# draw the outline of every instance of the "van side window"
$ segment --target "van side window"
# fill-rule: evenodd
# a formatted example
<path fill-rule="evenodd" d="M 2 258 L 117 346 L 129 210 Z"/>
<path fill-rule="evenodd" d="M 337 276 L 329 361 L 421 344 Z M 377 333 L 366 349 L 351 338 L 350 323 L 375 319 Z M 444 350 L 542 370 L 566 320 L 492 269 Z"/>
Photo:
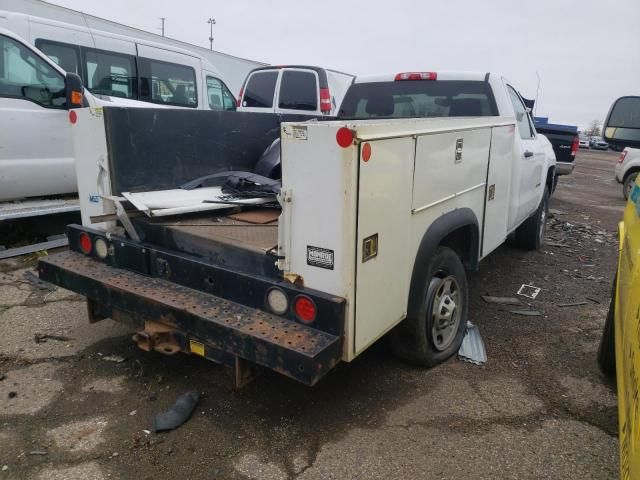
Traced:
<path fill-rule="evenodd" d="M 86 86 L 92 93 L 97 94 L 127 98 L 136 98 L 136 81 L 135 58 L 129 55 L 92 49 L 86 49 L 85 53 L 86 75 Z"/>
<path fill-rule="evenodd" d="M 80 51 L 78 47 L 70 45 L 41 39 L 37 39 L 35 43 L 36 47 L 44 53 L 53 61 L 63 69 L 68 72 L 76 73 L 81 76 L 81 70 Z"/>
<path fill-rule="evenodd" d="M 273 106 L 273 102 L 278 74 L 278 71 L 267 71 L 263 72 L 256 72 L 251 75 L 247 84 L 241 104 L 245 107 L 270 108 Z"/>
<path fill-rule="evenodd" d="M 530 122 L 529 115 L 519 96 L 511 86 L 506 86 L 515 112 L 517 125 L 518 127 L 519 133 L 522 139 L 530 139 L 535 137 L 535 133 Z"/>
<path fill-rule="evenodd" d="M 13 39 L 0 35 L 0 96 L 26 99 L 34 102 L 44 107 L 64 108 L 66 103 L 64 77 L 44 61 L 31 50 Z"/>
<path fill-rule="evenodd" d="M 290 109 L 310 111 L 318 110 L 317 103 L 319 91 L 317 84 L 316 75 L 312 72 L 308 72 L 293 70 L 285 70 L 282 75 L 278 105 L 280 109 Z"/>
<path fill-rule="evenodd" d="M 198 104 L 195 71 L 192 67 L 162 61 L 139 57 L 138 62 L 140 81 L 140 99 L 156 103 L 196 108 Z"/>
<path fill-rule="evenodd" d="M 214 77 L 207 76 L 206 80 L 207 82 L 207 92 L 209 107 L 214 110 L 236 111 L 236 103 L 234 97 L 224 83 L 220 80 Z"/>

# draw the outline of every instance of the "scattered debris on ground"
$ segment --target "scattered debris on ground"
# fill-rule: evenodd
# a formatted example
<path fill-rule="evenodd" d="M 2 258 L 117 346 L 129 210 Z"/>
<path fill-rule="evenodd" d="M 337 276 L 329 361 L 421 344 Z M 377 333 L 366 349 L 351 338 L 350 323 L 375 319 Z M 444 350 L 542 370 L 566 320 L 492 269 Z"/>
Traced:
<path fill-rule="evenodd" d="M 156 432 L 172 430 L 178 427 L 187 421 L 190 417 L 198 402 L 200 397 L 197 392 L 192 391 L 183 394 L 178 397 L 175 404 L 166 411 L 156 415 L 154 421 L 154 431 Z"/>
<path fill-rule="evenodd" d="M 512 310 L 509 312 L 516 315 L 529 316 L 542 316 L 542 314 L 540 311 L 536 310 L 523 309 L 521 310 Z"/>
<path fill-rule="evenodd" d="M 520 300 L 514 297 L 502 297 L 486 295 L 483 295 L 482 298 L 485 302 L 489 303 L 505 305 L 521 305 Z"/>
<path fill-rule="evenodd" d="M 473 364 L 482 366 L 486 363 L 487 359 L 485 346 L 478 329 L 475 325 L 468 321 L 467 324 L 467 329 L 460 348 L 458 352 L 458 357 L 462 360 Z"/>
<path fill-rule="evenodd" d="M 526 284 L 522 284 L 520 288 L 517 292 L 517 295 L 519 295 L 533 300 L 537 297 L 541 290 L 541 288 Z"/>

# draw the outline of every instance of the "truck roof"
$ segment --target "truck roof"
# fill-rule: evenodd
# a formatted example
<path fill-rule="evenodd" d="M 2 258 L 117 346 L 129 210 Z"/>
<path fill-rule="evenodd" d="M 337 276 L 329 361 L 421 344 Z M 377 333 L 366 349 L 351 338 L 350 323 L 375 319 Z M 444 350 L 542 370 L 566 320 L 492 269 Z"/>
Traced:
<path fill-rule="evenodd" d="M 439 71 L 435 72 L 415 71 L 407 71 L 403 72 L 386 73 L 366 75 L 357 76 L 354 83 L 362 83 L 385 82 L 395 81 L 396 76 L 400 74 L 421 73 L 435 74 L 437 80 L 485 81 L 489 79 L 490 72 L 475 72 L 453 71 Z"/>

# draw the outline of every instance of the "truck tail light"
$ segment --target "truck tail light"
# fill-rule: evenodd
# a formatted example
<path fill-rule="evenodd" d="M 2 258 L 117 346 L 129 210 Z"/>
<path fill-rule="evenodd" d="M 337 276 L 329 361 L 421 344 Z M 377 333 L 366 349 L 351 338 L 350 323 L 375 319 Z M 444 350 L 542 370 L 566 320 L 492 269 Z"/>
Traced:
<path fill-rule="evenodd" d="M 243 93 L 243 87 L 240 88 L 239 94 L 236 100 L 236 106 L 239 107 L 241 106 L 241 104 Z"/>
<path fill-rule="evenodd" d="M 304 323 L 311 323 L 315 320 L 316 316 L 316 306 L 312 299 L 308 297 L 303 295 L 299 295 L 294 302 L 294 311 L 298 320 Z"/>
<path fill-rule="evenodd" d="M 93 247 L 91 238 L 88 234 L 83 232 L 79 236 L 79 247 L 81 251 L 87 255 L 91 253 Z"/>
<path fill-rule="evenodd" d="M 322 113 L 329 113 L 331 110 L 331 99 L 330 90 L 327 88 L 320 88 L 320 109 Z"/>
<path fill-rule="evenodd" d="M 622 151 L 618 160 L 618 163 L 623 163 L 627 155 L 628 151 L 626 149 Z"/>
<path fill-rule="evenodd" d="M 395 81 L 414 80 L 437 80 L 437 72 L 404 72 L 402 73 L 398 73 L 395 77 Z"/>
<path fill-rule="evenodd" d="M 571 156 L 575 156 L 579 149 L 579 136 L 575 136 L 573 139 L 572 145 L 571 148 Z"/>

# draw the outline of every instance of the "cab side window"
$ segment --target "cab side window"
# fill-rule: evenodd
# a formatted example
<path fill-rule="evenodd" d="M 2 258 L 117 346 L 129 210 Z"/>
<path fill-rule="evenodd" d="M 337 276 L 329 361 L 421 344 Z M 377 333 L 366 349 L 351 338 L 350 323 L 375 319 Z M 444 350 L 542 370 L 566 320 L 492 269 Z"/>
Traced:
<path fill-rule="evenodd" d="M 214 77 L 207 76 L 207 94 L 209 106 L 212 110 L 236 111 L 236 103 L 234 97 L 224 83 L 220 80 Z"/>
<path fill-rule="evenodd" d="M 64 77 L 28 48 L 13 39 L 0 35 L 0 96 L 26 99 L 48 108 L 64 108 L 66 103 Z"/>
<path fill-rule="evenodd" d="M 506 86 L 515 112 L 519 133 L 522 139 L 530 139 L 535 137 L 535 132 L 532 125 L 526 108 L 519 96 L 511 86 Z"/>

